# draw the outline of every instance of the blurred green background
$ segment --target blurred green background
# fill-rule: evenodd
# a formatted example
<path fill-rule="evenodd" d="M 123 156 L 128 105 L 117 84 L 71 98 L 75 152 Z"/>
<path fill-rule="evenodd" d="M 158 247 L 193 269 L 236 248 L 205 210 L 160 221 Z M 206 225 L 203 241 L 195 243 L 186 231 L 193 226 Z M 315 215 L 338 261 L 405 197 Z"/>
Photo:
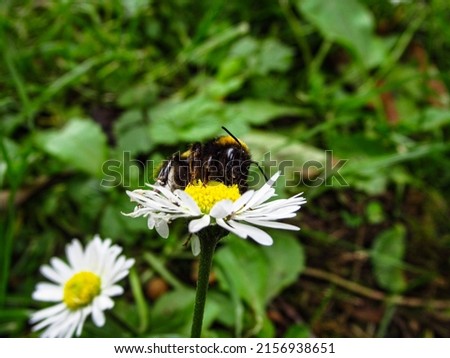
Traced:
<path fill-rule="evenodd" d="M 195 281 L 195 260 L 185 243 L 187 236 L 184 222 L 175 223 L 167 241 L 147 229 L 145 219 L 129 219 L 120 214 L 134 209 L 125 192 L 153 181 L 153 165 L 195 141 L 204 141 L 223 134 L 222 125 L 249 144 L 252 156 L 269 173 L 282 166 L 287 182 L 276 189 L 281 197 L 303 191 L 308 202 L 291 222 L 303 228 L 296 234 L 273 231 L 274 246 L 264 248 L 229 235 L 217 250 L 206 313 L 204 336 L 217 337 L 450 337 L 450 234 L 449 211 L 450 59 L 450 12 L 446 0 L 413 1 L 333 0 L 194 1 L 190 0 L 159 1 L 145 0 L 99 1 L 3 0 L 0 5 L 0 226 L 0 336 L 15 337 L 35 336 L 27 322 L 29 313 L 45 306 L 30 300 L 35 284 L 43 279 L 38 268 L 55 255 L 63 255 L 65 245 L 75 236 L 86 242 L 96 233 L 123 246 L 126 255 L 138 261 L 103 329 L 87 323 L 84 337 L 188 336 L 191 320 Z"/>

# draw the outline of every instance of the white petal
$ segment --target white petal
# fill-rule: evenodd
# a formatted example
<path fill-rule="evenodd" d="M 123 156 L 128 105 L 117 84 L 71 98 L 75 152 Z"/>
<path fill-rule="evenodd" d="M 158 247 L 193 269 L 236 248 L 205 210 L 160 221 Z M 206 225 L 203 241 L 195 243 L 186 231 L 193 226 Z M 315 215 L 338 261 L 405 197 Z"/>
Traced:
<path fill-rule="evenodd" d="M 153 230 L 153 227 L 154 229 L 156 223 L 153 215 L 149 215 L 148 217 L 147 224 L 149 229 L 152 230 Z"/>
<path fill-rule="evenodd" d="M 37 311 L 32 314 L 30 319 L 30 323 L 33 324 L 46 318 L 58 315 L 58 314 L 67 309 L 67 306 L 63 303 L 62 303 Z"/>
<path fill-rule="evenodd" d="M 167 222 L 163 220 L 157 221 L 155 227 L 158 234 L 162 237 L 166 239 L 169 235 L 169 228 Z"/>
<path fill-rule="evenodd" d="M 194 233 L 195 233 L 201 230 L 210 224 L 210 217 L 209 215 L 205 215 L 198 219 L 197 219 L 190 221 L 189 226 L 189 232 Z"/>
<path fill-rule="evenodd" d="M 266 184 L 270 186 L 274 186 L 273 185 L 279 177 L 281 175 L 281 171 L 279 171 L 275 173 L 269 180 Z"/>
<path fill-rule="evenodd" d="M 199 215 L 201 215 L 201 211 L 198 206 L 196 202 L 194 200 L 189 194 L 184 191 L 178 190 L 174 192 L 179 196 L 182 201 L 184 205 L 188 207 L 194 216 Z"/>
<path fill-rule="evenodd" d="M 248 235 L 244 232 L 238 230 L 233 227 L 232 227 L 226 222 L 222 219 L 217 219 L 216 221 L 218 225 L 231 232 L 240 237 L 244 239 L 246 239 Z"/>
<path fill-rule="evenodd" d="M 50 280 L 56 283 L 61 284 L 65 282 L 67 280 L 61 275 L 62 274 L 51 267 L 47 265 L 43 265 L 45 266 L 41 266 L 40 270 L 41 274 Z"/>
<path fill-rule="evenodd" d="M 75 335 L 79 337 L 81 334 L 84 323 L 86 319 L 90 314 L 92 310 L 91 307 L 92 306 L 88 306 L 81 310 L 81 316 L 78 322 Z"/>
<path fill-rule="evenodd" d="M 112 297 L 113 296 L 117 296 L 123 294 L 124 290 L 121 286 L 115 285 L 108 287 L 107 288 L 102 290 L 102 294 Z"/>
<path fill-rule="evenodd" d="M 70 324 L 70 325 L 67 330 L 65 336 L 65 338 L 71 338 L 73 335 L 78 326 L 80 321 L 82 318 L 81 311 L 77 311 L 75 316 Z"/>
<path fill-rule="evenodd" d="M 274 221 L 263 220 L 251 219 L 245 219 L 245 221 L 253 225 L 263 226 L 272 228 L 276 228 L 280 229 L 297 231 L 301 229 L 300 228 L 296 226 L 290 224 L 282 223 Z"/>
<path fill-rule="evenodd" d="M 247 234 L 245 235 L 250 237 L 255 241 L 262 245 L 269 246 L 273 244 L 273 240 L 269 234 L 268 234 L 264 231 L 256 227 L 240 223 L 231 220 L 227 223 L 234 228 L 239 232 L 241 232 Z"/>
<path fill-rule="evenodd" d="M 83 261 L 83 249 L 81 244 L 78 239 L 74 239 L 70 244 L 66 246 L 66 255 L 70 265 L 74 270 L 78 270 L 80 267 L 80 265 Z"/>
<path fill-rule="evenodd" d="M 98 303 L 97 304 L 95 299 L 92 305 L 92 319 L 94 323 L 97 327 L 102 327 L 105 323 L 105 316 Z"/>
<path fill-rule="evenodd" d="M 49 326 L 56 325 L 56 326 L 62 322 L 66 321 L 69 316 L 70 312 L 66 309 L 65 309 L 54 315 L 47 317 L 38 323 L 34 326 L 32 328 L 33 331 L 39 330 L 45 327 Z"/>
<path fill-rule="evenodd" d="M 201 250 L 200 241 L 198 236 L 196 235 L 192 235 L 191 240 L 191 249 L 194 256 L 198 256 L 200 254 Z"/>
<path fill-rule="evenodd" d="M 222 219 L 228 216 L 232 213 L 233 209 L 233 202 L 230 200 L 221 200 L 214 205 L 211 210 L 210 213 L 211 216 L 217 219 L 218 218 Z"/>
<path fill-rule="evenodd" d="M 105 295 L 100 295 L 102 296 L 98 296 L 95 300 L 95 304 L 102 310 L 105 310 L 110 309 L 114 307 L 114 301 L 109 297 Z"/>
<path fill-rule="evenodd" d="M 67 280 L 73 275 L 74 271 L 65 263 L 59 258 L 55 257 L 53 257 L 50 261 L 50 263 L 58 274 L 59 274 L 64 281 Z"/>
<path fill-rule="evenodd" d="M 63 290 L 62 286 L 58 286 L 47 282 L 43 282 L 37 284 L 36 288 L 32 295 L 32 299 L 40 301 L 57 302 L 63 300 Z"/>
<path fill-rule="evenodd" d="M 255 191 L 253 190 L 249 190 L 247 191 L 233 203 L 233 206 L 232 211 L 234 212 L 242 208 L 251 198 L 254 195 Z"/>
<path fill-rule="evenodd" d="M 272 187 L 275 182 L 278 178 L 280 174 L 280 172 L 278 172 L 270 178 L 268 182 L 263 185 L 260 189 L 256 191 L 252 197 L 247 203 L 245 206 L 247 208 L 251 208 L 257 205 L 258 205 L 269 198 L 274 195 L 274 190 Z"/>

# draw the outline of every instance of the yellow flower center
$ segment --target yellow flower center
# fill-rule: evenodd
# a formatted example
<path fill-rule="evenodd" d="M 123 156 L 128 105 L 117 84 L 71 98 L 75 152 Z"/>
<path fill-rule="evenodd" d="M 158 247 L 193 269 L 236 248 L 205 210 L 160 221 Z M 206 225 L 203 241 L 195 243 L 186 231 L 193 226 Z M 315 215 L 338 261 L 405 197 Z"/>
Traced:
<path fill-rule="evenodd" d="M 214 205 L 218 202 L 222 200 L 228 199 L 233 201 L 237 200 L 240 196 L 239 188 L 236 184 L 229 186 L 227 186 L 222 183 L 214 181 L 210 181 L 207 185 L 203 184 L 201 180 L 200 180 L 188 185 L 185 190 L 194 200 L 197 204 L 203 213 L 208 214 Z"/>
<path fill-rule="evenodd" d="M 101 285 L 101 280 L 98 276 L 91 272 L 83 271 L 76 274 L 67 281 L 64 287 L 64 295 L 63 300 L 68 308 L 74 310 L 86 306 L 91 303 L 96 296 L 100 293 Z"/>

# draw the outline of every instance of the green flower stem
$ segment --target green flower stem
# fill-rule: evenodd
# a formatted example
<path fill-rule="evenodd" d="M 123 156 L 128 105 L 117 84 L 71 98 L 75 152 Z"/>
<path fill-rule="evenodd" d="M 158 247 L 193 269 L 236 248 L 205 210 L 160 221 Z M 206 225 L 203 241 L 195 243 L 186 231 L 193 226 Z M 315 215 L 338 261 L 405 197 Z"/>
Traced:
<path fill-rule="evenodd" d="M 195 302 L 193 320 L 191 332 L 191 338 L 200 338 L 201 334 L 207 292 L 209 283 L 209 279 L 214 251 L 217 244 L 221 236 L 217 235 L 207 235 L 212 233 L 204 233 L 200 232 L 199 235 L 201 251 L 199 265 L 198 277 Z"/>

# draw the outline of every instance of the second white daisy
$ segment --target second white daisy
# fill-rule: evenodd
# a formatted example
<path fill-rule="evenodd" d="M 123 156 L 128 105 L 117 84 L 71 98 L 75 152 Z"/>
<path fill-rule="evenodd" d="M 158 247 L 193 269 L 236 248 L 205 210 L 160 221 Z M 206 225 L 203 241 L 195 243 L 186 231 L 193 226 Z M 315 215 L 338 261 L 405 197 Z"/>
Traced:
<path fill-rule="evenodd" d="M 102 241 L 99 236 L 95 236 L 93 240 L 88 244 L 84 251 L 80 242 L 75 239 L 66 246 L 66 252 L 68 264 L 56 257 L 52 258 L 49 265 L 41 266 L 41 273 L 52 282 L 38 283 L 32 297 L 39 301 L 55 302 L 57 304 L 36 312 L 31 316 L 30 323 L 34 324 L 33 331 L 44 329 L 41 335 L 43 337 L 71 337 L 75 334 L 80 336 L 86 318 L 91 315 L 95 325 L 100 327 L 105 324 L 104 310 L 110 309 L 115 305 L 111 297 L 123 294 L 123 288 L 115 283 L 128 275 L 129 270 L 134 263 L 134 259 L 126 259 L 124 255 L 119 256 L 123 249 L 111 243 L 109 239 Z"/>

